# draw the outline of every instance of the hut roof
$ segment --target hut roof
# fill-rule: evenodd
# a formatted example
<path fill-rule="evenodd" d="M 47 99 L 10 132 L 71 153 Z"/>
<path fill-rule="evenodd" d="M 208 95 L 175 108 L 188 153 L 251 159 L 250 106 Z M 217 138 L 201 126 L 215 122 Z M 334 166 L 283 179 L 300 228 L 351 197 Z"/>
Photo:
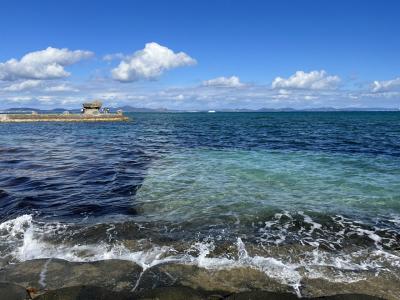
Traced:
<path fill-rule="evenodd" d="M 102 102 L 98 101 L 94 101 L 92 102 L 88 102 L 83 104 L 83 107 L 87 109 L 100 109 L 102 105 Z"/>

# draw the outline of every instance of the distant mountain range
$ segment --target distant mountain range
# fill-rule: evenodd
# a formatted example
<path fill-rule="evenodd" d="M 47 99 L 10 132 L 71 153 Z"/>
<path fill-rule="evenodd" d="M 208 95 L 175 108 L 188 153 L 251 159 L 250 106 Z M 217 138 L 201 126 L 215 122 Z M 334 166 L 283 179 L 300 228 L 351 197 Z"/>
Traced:
<path fill-rule="evenodd" d="M 317 108 L 307 108 L 303 109 L 285 108 L 280 108 L 276 109 L 272 108 L 261 108 L 256 110 L 242 109 L 227 110 L 227 111 L 248 112 L 296 112 L 296 111 L 300 112 L 304 111 L 309 112 L 325 112 L 346 111 L 399 111 L 400 109 L 392 108 L 381 108 L 377 107 L 373 108 L 366 108 L 352 107 L 342 108 L 324 107 L 321 107 Z"/>
<path fill-rule="evenodd" d="M 30 113 L 33 111 L 40 113 L 61 113 L 65 111 L 67 111 L 67 109 L 59 108 L 55 108 L 50 110 L 46 110 L 34 108 L 25 107 L 21 107 L 19 108 L 10 108 L 2 110 L 0 110 L 0 112 L 11 113 L 15 112 L 16 113 Z M 75 110 L 68 110 L 69 112 L 74 113 L 78 113 L 82 110 L 78 109 L 73 109 Z"/>
<path fill-rule="evenodd" d="M 271 108 L 249 109 L 227 109 L 215 110 L 218 112 L 300 112 L 304 111 L 309 112 L 324 112 L 347 111 L 400 111 L 400 109 L 392 108 L 363 108 L 353 107 L 343 108 L 323 107 L 318 108 L 297 109 L 291 108 L 277 108 L 279 109 Z M 62 108 L 55 108 L 50 110 L 46 110 L 34 108 L 24 107 L 18 108 L 11 108 L 0 110 L 0 112 L 7 113 L 30 113 L 33 111 L 40 113 L 61 113 L 65 111 L 69 111 L 71 113 L 78 113 L 82 110 L 78 109 L 74 109 L 70 110 Z M 111 111 L 114 112 L 121 109 L 124 112 L 207 112 L 207 110 L 173 110 L 162 108 L 155 109 L 149 108 L 143 108 L 128 106 L 123 106 L 115 108 L 110 108 Z"/>

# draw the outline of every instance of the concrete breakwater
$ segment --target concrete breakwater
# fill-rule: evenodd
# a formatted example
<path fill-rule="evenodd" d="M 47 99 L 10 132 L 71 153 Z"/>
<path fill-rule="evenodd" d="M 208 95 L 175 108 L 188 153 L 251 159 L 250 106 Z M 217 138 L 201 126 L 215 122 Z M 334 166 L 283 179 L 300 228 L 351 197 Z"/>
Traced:
<path fill-rule="evenodd" d="M 130 119 L 122 114 L 108 114 L 99 114 L 95 115 L 81 114 L 0 114 L 0 122 L 16 122 L 14 123 L 23 122 L 98 122 L 109 121 L 113 122 L 118 121 L 127 121 Z"/>
<path fill-rule="evenodd" d="M 80 114 L 70 114 L 68 110 L 61 114 L 39 114 L 33 110 L 31 114 L 0 114 L 0 122 L 86 122 L 123 121 L 127 121 L 130 119 L 128 117 L 124 116 L 121 110 L 117 111 L 117 113 L 110 113 L 109 108 L 102 108 L 102 102 L 97 100 L 92 102 L 83 103 L 82 108 Z"/>

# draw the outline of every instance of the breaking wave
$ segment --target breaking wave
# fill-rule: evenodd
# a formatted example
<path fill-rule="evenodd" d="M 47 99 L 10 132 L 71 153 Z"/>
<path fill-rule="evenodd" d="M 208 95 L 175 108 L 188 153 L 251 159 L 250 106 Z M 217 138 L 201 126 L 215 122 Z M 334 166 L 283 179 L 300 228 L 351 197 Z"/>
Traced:
<path fill-rule="evenodd" d="M 146 239 L 139 239 L 131 243 L 125 240 L 112 239 L 113 233 L 121 229 L 122 224 L 108 224 L 102 234 L 110 238 L 102 238 L 96 243 L 83 243 L 69 239 L 72 232 L 77 230 L 79 235 L 88 234 L 93 228 L 75 228 L 68 224 L 56 223 L 46 223 L 35 221 L 32 215 L 23 215 L 0 224 L 0 238 L 1 259 L 11 262 L 17 262 L 42 258 L 57 258 L 75 262 L 83 262 L 113 259 L 127 260 L 137 263 L 145 270 L 158 264 L 169 263 L 189 264 L 208 269 L 252 268 L 263 272 L 269 277 L 291 287 L 299 295 L 302 280 L 306 278 L 321 278 L 336 282 L 355 282 L 384 271 L 391 271 L 395 274 L 400 274 L 400 252 L 393 245 L 399 242 L 398 236 L 390 239 L 382 235 L 382 230 L 366 230 L 358 223 L 341 216 L 333 217 L 335 224 L 341 228 L 329 240 L 316 238 L 314 242 L 308 242 L 308 238 L 327 226 L 316 222 L 302 211 L 295 216 L 303 216 L 303 224 L 308 224 L 308 228 L 302 227 L 295 234 L 290 230 L 295 218 L 286 211 L 274 216 L 272 220 L 267 221 L 258 230 L 260 234 L 254 243 L 244 235 L 233 239 L 228 243 L 217 237 L 209 237 L 184 243 L 174 242 L 159 244 L 153 242 L 151 236 Z M 341 243 L 346 237 L 353 234 L 370 240 L 374 247 L 344 247 Z M 398 225 L 397 216 L 390 221 Z M 283 218 L 288 219 L 282 225 Z M 296 237 L 297 244 L 292 243 Z M 278 226 L 282 229 L 278 233 Z M 337 239 L 335 245 L 333 239 Z M 290 240 L 289 244 L 284 243 Z M 141 226 L 136 227 L 141 230 Z M 392 248 L 388 249 L 389 244 Z"/>

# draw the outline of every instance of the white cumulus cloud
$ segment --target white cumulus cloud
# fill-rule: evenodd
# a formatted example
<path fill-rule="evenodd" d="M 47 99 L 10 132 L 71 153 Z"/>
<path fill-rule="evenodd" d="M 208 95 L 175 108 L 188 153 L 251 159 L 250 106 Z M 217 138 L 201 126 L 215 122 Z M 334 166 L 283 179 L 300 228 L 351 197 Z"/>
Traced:
<path fill-rule="evenodd" d="M 78 92 L 79 90 L 71 86 L 64 83 L 56 85 L 47 87 L 44 90 L 47 92 Z"/>
<path fill-rule="evenodd" d="M 184 52 L 175 53 L 170 49 L 153 42 L 145 44 L 145 48 L 136 52 L 131 56 L 121 61 L 119 65 L 111 71 L 112 77 L 116 80 L 124 82 L 130 82 L 142 79 L 154 79 L 160 76 L 164 71 L 175 68 L 184 66 L 188 66 L 196 64 L 196 60 L 192 58 Z"/>
<path fill-rule="evenodd" d="M 243 83 L 241 83 L 239 77 L 235 76 L 230 76 L 232 77 L 219 77 L 212 79 L 204 81 L 203 80 L 203 85 L 206 86 L 210 86 L 229 87 L 238 87 L 243 86 Z"/>
<path fill-rule="evenodd" d="M 373 82 L 372 91 L 375 92 L 381 92 L 390 91 L 398 89 L 400 89 L 400 77 L 394 79 L 385 81 L 375 81 Z"/>
<path fill-rule="evenodd" d="M 19 60 L 13 58 L 3 63 L 0 63 L 0 80 L 7 80 L 11 81 L 21 79 L 53 79 L 66 77 L 70 75 L 64 68 L 65 67 L 73 64 L 83 59 L 91 57 L 93 53 L 89 51 L 78 50 L 72 51 L 65 48 L 61 49 L 49 47 L 47 49 L 39 51 L 31 52 L 25 55 Z"/>
<path fill-rule="evenodd" d="M 106 61 L 112 61 L 118 59 L 118 60 L 122 60 L 127 58 L 127 56 L 122 53 L 114 53 L 110 54 L 107 54 L 103 56 L 103 60 Z"/>
<path fill-rule="evenodd" d="M 30 101 L 34 99 L 33 98 L 29 96 L 11 96 L 6 98 L 5 101 L 11 103 L 25 103 Z"/>
<path fill-rule="evenodd" d="M 298 71 L 293 75 L 288 78 L 277 77 L 273 80 L 272 84 L 272 88 L 297 89 L 308 89 L 317 90 L 330 89 L 335 88 L 340 81 L 340 77 L 336 76 L 329 75 L 323 70 L 319 71 L 312 71 L 310 72 Z"/>
<path fill-rule="evenodd" d="M 186 97 L 182 94 L 180 94 L 176 96 L 175 99 L 178 100 L 184 100 L 185 98 Z"/>
<path fill-rule="evenodd" d="M 37 87 L 43 83 L 39 80 L 24 80 L 24 81 L 16 83 L 14 83 L 8 86 L 3 89 L 5 91 L 13 92 L 27 90 Z"/>

